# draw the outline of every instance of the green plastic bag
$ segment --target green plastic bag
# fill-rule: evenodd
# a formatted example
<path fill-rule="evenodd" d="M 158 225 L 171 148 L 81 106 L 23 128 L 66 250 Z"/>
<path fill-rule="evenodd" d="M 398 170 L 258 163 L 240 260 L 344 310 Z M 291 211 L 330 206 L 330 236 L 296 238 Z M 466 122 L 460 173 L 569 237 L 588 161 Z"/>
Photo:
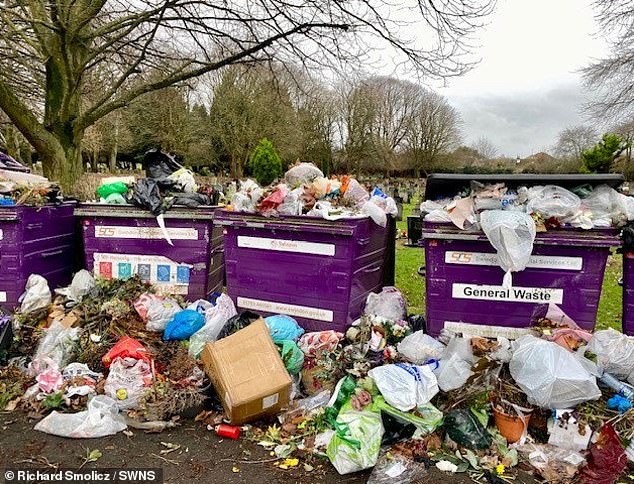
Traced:
<path fill-rule="evenodd" d="M 280 350 L 281 356 L 286 368 L 290 374 L 298 374 L 302 369 L 304 361 L 304 354 L 294 341 L 290 340 L 284 340 L 277 343 Z"/>
<path fill-rule="evenodd" d="M 444 426 L 448 436 L 458 444 L 469 449 L 484 449 L 490 447 L 492 440 L 491 436 L 475 415 L 468 409 L 457 409 L 452 411 L 445 417 Z"/>
<path fill-rule="evenodd" d="M 128 186 L 123 182 L 113 182 L 115 183 L 105 184 L 100 186 L 97 190 L 97 195 L 102 198 L 106 199 L 110 195 L 117 193 L 122 195 L 126 194 L 128 190 Z"/>
<path fill-rule="evenodd" d="M 361 411 L 354 410 L 349 401 L 342 407 L 336 420 L 336 431 L 327 448 L 326 454 L 335 468 L 342 475 L 360 471 L 372 467 L 376 464 L 379 455 L 384 428 L 381 419 L 380 412 L 375 411 L 368 407 Z"/>
<path fill-rule="evenodd" d="M 332 427 L 335 427 L 336 419 L 340 410 L 354 392 L 356 388 L 356 382 L 351 376 L 347 375 L 338 382 L 333 393 L 337 395 L 332 406 L 326 408 L 325 415 L 326 415 L 326 419 Z"/>
<path fill-rule="evenodd" d="M 373 409 L 379 411 L 384 412 L 394 417 L 398 420 L 405 423 L 411 423 L 425 435 L 433 433 L 436 429 L 442 425 L 443 421 L 443 413 L 430 403 L 418 407 L 410 412 L 403 412 L 388 404 L 382 396 L 377 396 L 374 400 L 373 405 Z"/>

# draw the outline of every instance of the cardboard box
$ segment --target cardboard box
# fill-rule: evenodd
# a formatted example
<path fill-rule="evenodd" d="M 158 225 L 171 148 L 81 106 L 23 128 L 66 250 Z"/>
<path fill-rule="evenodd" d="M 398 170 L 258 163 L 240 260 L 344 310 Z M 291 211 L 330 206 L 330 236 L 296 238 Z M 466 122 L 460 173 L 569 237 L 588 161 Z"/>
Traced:
<path fill-rule="evenodd" d="M 261 318 L 245 328 L 216 342 L 207 344 L 203 350 L 201 357 L 206 372 L 214 386 L 223 404 L 224 409 L 232 423 L 238 425 L 255 420 L 263 416 L 276 414 L 289 403 L 291 387 L 291 378 L 286 369 L 270 336 L 265 322 Z"/>

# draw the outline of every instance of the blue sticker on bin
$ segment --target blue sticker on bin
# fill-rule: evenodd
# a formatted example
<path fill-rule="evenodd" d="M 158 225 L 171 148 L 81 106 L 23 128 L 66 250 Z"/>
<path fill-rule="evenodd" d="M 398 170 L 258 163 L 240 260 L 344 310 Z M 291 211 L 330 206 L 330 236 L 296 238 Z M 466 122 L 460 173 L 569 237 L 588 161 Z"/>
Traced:
<path fill-rule="evenodd" d="M 126 279 L 131 277 L 132 273 L 132 268 L 131 263 L 120 262 L 119 264 L 118 262 L 118 278 L 122 279 Z"/>
<path fill-rule="evenodd" d="M 149 264 L 138 264 L 137 271 L 137 273 L 141 279 L 141 280 L 146 281 L 150 281 L 151 279 L 151 265 Z"/>
<path fill-rule="evenodd" d="M 160 282 L 169 282 L 170 280 L 170 266 L 168 265 L 157 265 L 157 281 Z"/>
<path fill-rule="evenodd" d="M 178 266 L 177 269 L 177 283 L 188 284 L 190 280 L 190 268 L 187 266 Z"/>

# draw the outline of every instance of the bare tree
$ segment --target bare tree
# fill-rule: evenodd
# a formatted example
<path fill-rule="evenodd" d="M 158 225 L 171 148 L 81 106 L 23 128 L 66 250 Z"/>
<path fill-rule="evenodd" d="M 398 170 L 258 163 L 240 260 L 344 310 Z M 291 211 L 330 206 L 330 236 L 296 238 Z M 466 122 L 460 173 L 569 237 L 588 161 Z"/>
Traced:
<path fill-rule="evenodd" d="M 470 35 L 492 10 L 494 0 L 410 0 L 395 10 L 387 0 L 307 0 L 292 4 L 284 0 L 229 0 L 222 2 L 203 0 L 0 0 L 0 107 L 40 154 L 47 175 L 70 185 L 81 172 L 81 142 L 87 128 L 106 115 L 128 104 L 138 97 L 234 64 L 277 61 L 282 62 L 298 61 L 307 67 L 334 67 L 347 62 L 364 63 L 380 43 L 395 54 L 397 61 L 406 61 L 423 75 L 442 77 L 462 74 L 473 65 L 469 57 Z M 107 75 L 109 82 L 94 102 L 87 105 L 82 102 L 86 79 L 96 70 Z M 407 26 L 425 27 L 422 34 L 414 39 L 404 33 Z"/>
<path fill-rule="evenodd" d="M 576 160 L 581 160 L 582 152 L 590 148 L 595 145 L 599 137 L 597 131 L 589 126 L 579 125 L 566 128 L 559 133 L 555 149 L 555 153 L 562 158 L 568 158 Z"/>
<path fill-rule="evenodd" d="M 422 90 L 412 122 L 407 134 L 407 145 L 414 162 L 414 166 L 417 176 L 421 172 L 427 173 L 431 165 L 438 160 L 439 156 L 455 147 L 460 142 L 460 128 L 461 120 L 458 111 L 450 105 L 444 97 L 431 91 Z"/>
<path fill-rule="evenodd" d="M 634 5 L 631 0 L 595 0 L 593 4 L 596 11 L 595 17 L 599 26 L 600 32 L 607 37 L 610 47 L 610 54 L 606 57 L 595 61 L 583 69 L 583 73 L 586 86 L 594 93 L 595 97 L 588 106 L 589 112 L 601 120 L 610 119 L 615 120 L 630 117 L 634 114 Z"/>
<path fill-rule="evenodd" d="M 498 150 L 491 140 L 485 136 L 480 136 L 477 141 L 473 144 L 472 148 L 476 150 L 480 157 L 485 160 L 490 160 L 494 158 L 498 155 Z"/>

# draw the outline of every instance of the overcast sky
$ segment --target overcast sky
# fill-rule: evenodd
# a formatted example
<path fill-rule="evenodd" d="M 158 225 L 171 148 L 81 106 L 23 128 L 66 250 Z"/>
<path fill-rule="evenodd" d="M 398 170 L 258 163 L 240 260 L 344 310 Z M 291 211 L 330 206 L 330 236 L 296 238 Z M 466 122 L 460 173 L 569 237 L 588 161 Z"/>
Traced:
<path fill-rule="evenodd" d="M 559 131 L 567 126 L 585 122 L 581 110 L 585 97 L 577 71 L 592 59 L 607 53 L 605 41 L 596 35 L 596 28 L 589 0 L 499 0 L 496 13 L 491 17 L 488 27 L 479 35 L 480 47 L 477 51 L 482 61 L 475 69 L 462 77 L 450 80 L 447 88 L 438 88 L 462 114 L 464 125 L 463 131 L 466 144 L 471 144 L 481 136 L 488 137 L 503 155 L 523 157 L 552 147 Z"/>

